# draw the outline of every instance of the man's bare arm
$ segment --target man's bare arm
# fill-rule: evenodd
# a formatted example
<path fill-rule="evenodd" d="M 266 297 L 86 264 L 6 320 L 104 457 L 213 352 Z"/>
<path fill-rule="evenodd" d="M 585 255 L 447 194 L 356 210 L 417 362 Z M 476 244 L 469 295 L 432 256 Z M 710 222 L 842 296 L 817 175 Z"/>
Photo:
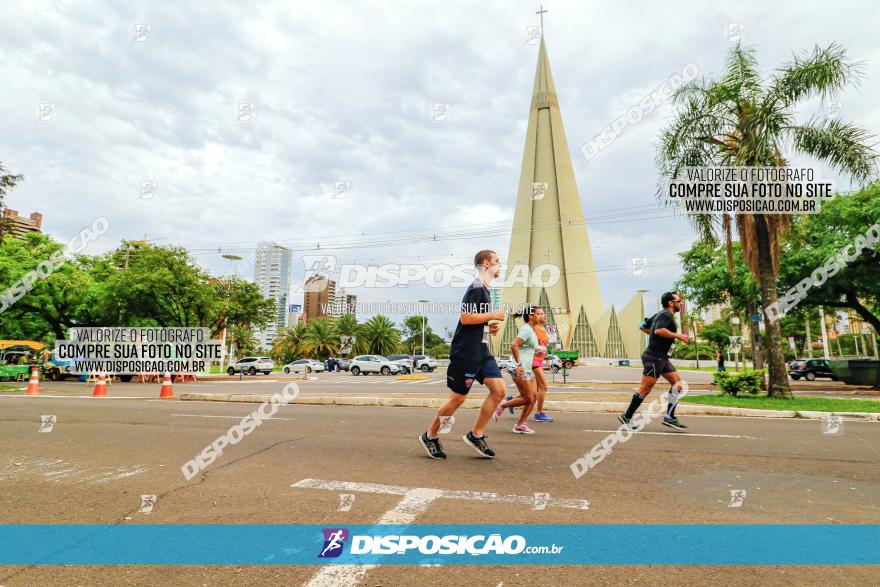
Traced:
<path fill-rule="evenodd" d="M 503 321 L 505 317 L 504 313 L 500 311 L 495 312 L 479 313 L 461 313 L 460 320 L 463 325 L 472 325 L 483 324 L 494 320 Z"/>

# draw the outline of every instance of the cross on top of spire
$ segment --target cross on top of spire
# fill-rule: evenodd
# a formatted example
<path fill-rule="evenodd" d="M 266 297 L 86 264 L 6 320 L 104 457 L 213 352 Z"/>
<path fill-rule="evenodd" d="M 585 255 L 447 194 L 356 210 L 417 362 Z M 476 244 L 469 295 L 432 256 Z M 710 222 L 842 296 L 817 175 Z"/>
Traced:
<path fill-rule="evenodd" d="M 540 22 L 542 37 L 543 35 L 543 15 L 548 12 L 547 10 L 543 9 L 543 5 L 541 3 L 539 10 L 534 13 L 538 14 L 540 18 Z"/>

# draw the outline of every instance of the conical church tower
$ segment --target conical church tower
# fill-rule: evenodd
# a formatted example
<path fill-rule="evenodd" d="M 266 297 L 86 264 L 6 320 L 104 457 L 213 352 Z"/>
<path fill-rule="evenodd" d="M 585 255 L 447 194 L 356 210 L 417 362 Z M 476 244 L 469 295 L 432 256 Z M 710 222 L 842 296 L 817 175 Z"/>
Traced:
<path fill-rule="evenodd" d="M 558 99 L 543 37 L 540 43 L 512 233 L 508 256 L 501 261 L 507 264 L 509 276 L 516 265 L 528 265 L 530 276 L 539 266 L 548 264 L 559 268 L 559 278 L 555 283 L 522 285 L 521 280 L 505 287 L 502 296 L 502 304 L 509 308 L 526 303 L 541 305 L 545 294 L 564 346 L 569 348 L 579 318 L 585 317 L 592 326 L 603 315 L 604 307 L 561 115 Z M 507 328 L 498 336 L 501 349 L 507 349 L 512 341 L 506 340 Z M 587 324 L 580 327 L 588 332 Z M 586 340 L 576 342 L 586 345 Z"/>

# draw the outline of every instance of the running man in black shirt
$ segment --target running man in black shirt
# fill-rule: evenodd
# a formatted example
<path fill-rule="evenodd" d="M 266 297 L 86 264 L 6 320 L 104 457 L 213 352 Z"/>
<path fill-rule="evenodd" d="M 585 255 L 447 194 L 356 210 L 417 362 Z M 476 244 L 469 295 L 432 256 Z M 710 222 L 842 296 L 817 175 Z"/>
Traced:
<path fill-rule="evenodd" d="M 440 406 L 429 429 L 419 437 L 420 443 L 431 458 L 446 459 L 438 435 L 442 418 L 451 416 L 464 402 L 474 381 L 484 384 L 489 391 L 472 430 L 463 436 L 463 441 L 485 458 L 494 458 L 495 454 L 488 446 L 485 440 L 484 429 L 499 404 L 504 398 L 506 387 L 499 368 L 489 349 L 489 336 L 497 333 L 505 316 L 503 311 L 493 310 L 488 284 L 500 275 L 500 262 L 496 252 L 489 250 L 484 250 L 477 253 L 474 260 L 479 276 L 467 290 L 462 300 L 461 315 L 452 340 L 450 352 L 450 363 L 447 369 L 447 386 L 451 391 L 448 399 Z"/>
<path fill-rule="evenodd" d="M 675 415 L 681 384 L 681 377 L 669 360 L 668 352 L 676 339 L 686 343 L 690 342 L 687 334 L 678 334 L 674 314 L 680 311 L 680 298 L 675 292 L 665 292 L 661 298 L 662 310 L 652 317 L 649 325 L 642 326 L 641 330 L 649 335 L 649 342 L 642 356 L 643 370 L 639 391 L 633 395 L 631 402 L 625 413 L 618 416 L 619 422 L 628 425 L 646 396 L 650 393 L 660 376 L 664 377 L 673 386 L 670 391 L 667 412 L 662 421 L 664 425 L 683 431 L 688 427 L 678 421 Z"/>

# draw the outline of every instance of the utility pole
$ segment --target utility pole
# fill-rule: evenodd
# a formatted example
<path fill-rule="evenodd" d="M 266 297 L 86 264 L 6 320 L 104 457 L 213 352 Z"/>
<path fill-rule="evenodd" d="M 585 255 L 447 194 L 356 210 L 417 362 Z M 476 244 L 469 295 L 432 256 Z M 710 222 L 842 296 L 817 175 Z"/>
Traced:
<path fill-rule="evenodd" d="M 824 309 L 821 305 L 819 308 L 819 313 L 821 330 L 823 347 L 823 358 L 827 360 L 831 357 L 829 357 L 829 351 L 827 333 L 827 329 L 825 321 Z"/>
<path fill-rule="evenodd" d="M 425 355 L 425 342 L 426 320 L 426 312 L 423 312 L 422 321 L 422 355 Z M 428 300 L 420 300 L 420 303 L 425 304 L 429 302 Z"/>
<path fill-rule="evenodd" d="M 810 330 L 809 313 L 808 309 L 805 315 L 806 337 L 806 350 L 808 358 L 812 358 L 812 344 Z"/>

